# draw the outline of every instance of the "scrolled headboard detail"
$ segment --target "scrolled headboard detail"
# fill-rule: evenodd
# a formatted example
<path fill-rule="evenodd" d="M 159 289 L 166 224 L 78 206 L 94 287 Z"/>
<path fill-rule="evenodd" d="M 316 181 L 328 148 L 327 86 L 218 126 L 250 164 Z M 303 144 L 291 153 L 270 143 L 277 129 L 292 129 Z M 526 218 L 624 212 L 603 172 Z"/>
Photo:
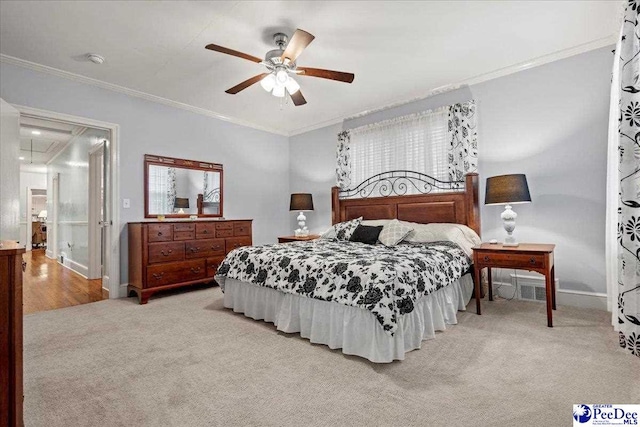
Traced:
<path fill-rule="evenodd" d="M 341 190 L 337 187 L 332 187 L 332 224 L 360 217 L 367 219 L 395 219 L 420 223 L 457 223 L 466 225 L 475 231 L 480 235 L 480 215 L 478 191 L 479 177 L 477 173 L 467 173 L 464 181 L 454 182 L 444 182 L 420 173 L 405 171 L 391 171 L 368 179 L 353 189 Z M 421 194 L 406 194 L 410 187 Z M 381 197 L 367 197 L 371 194 L 381 194 Z M 355 195 L 361 198 L 347 198 Z"/>

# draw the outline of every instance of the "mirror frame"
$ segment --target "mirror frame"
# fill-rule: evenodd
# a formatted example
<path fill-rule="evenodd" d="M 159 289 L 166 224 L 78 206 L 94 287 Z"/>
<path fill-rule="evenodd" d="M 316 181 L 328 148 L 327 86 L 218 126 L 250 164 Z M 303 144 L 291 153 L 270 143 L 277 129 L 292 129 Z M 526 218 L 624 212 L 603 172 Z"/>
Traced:
<path fill-rule="evenodd" d="M 220 208 L 218 214 L 213 214 L 197 213 L 198 218 L 215 217 L 223 217 L 223 165 L 221 164 L 190 160 L 161 156 L 145 154 L 144 157 L 144 208 L 145 218 L 157 218 L 159 214 L 149 214 L 149 190 L 148 186 L 149 170 L 149 166 L 154 165 L 172 167 L 187 169 L 200 170 L 204 172 L 219 172 L 220 176 Z M 165 218 L 189 218 L 192 214 L 177 214 L 165 214 Z M 200 206 L 197 211 L 201 211 Z"/>

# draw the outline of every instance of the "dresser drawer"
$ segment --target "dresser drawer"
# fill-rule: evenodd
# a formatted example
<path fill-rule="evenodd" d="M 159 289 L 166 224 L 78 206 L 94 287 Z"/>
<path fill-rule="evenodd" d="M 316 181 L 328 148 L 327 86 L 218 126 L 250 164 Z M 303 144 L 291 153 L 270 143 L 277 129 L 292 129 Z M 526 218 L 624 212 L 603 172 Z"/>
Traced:
<path fill-rule="evenodd" d="M 216 230 L 215 234 L 217 238 L 220 238 L 233 237 L 233 229 L 218 229 L 220 230 Z"/>
<path fill-rule="evenodd" d="M 215 226 L 216 230 L 224 230 L 233 229 L 233 223 L 231 222 L 218 222 L 220 223 L 216 223 Z"/>
<path fill-rule="evenodd" d="M 174 230 L 173 240 L 176 241 L 190 240 L 195 239 L 195 224 L 174 224 Z"/>
<path fill-rule="evenodd" d="M 211 223 L 197 223 L 195 228 L 196 232 L 196 239 L 208 239 L 216 237 L 215 228 L 215 224 Z"/>
<path fill-rule="evenodd" d="M 225 255 L 225 243 L 224 239 L 202 239 L 200 240 L 186 241 L 186 258 L 200 258 L 209 257 L 217 255 Z"/>
<path fill-rule="evenodd" d="M 178 261 L 184 260 L 185 256 L 185 244 L 181 242 L 168 242 L 166 243 L 161 242 L 157 243 L 149 243 L 148 263 L 152 263 Z"/>
<path fill-rule="evenodd" d="M 191 223 L 186 223 L 188 224 L 174 224 L 174 232 L 194 232 L 195 230 L 195 224 Z"/>
<path fill-rule="evenodd" d="M 207 264 L 207 277 L 214 277 L 219 266 L 222 262 L 224 260 L 224 256 L 221 256 L 217 257 L 207 258 L 206 262 Z"/>
<path fill-rule="evenodd" d="M 237 237 L 233 238 L 230 238 L 226 239 L 226 251 L 227 253 L 233 250 L 242 246 L 250 246 L 252 242 L 251 237 Z"/>
<path fill-rule="evenodd" d="M 200 260 L 167 263 L 159 264 L 147 267 L 147 279 L 146 283 L 147 287 L 153 287 L 196 280 L 201 279 L 206 277 L 206 261 L 204 259 Z"/>
<path fill-rule="evenodd" d="M 173 224 L 148 224 L 148 242 L 156 242 L 173 241 Z"/>
<path fill-rule="evenodd" d="M 524 266 L 529 266 L 535 268 L 544 268 L 545 264 L 545 256 L 541 254 L 514 254 L 502 253 L 498 254 L 494 253 L 488 254 L 479 253 L 477 258 L 480 265 L 494 266 L 507 268 L 511 267 L 518 268 L 527 268 Z"/>
<path fill-rule="evenodd" d="M 251 234 L 251 223 L 249 222 L 236 222 L 234 223 L 233 234 L 235 236 L 250 236 Z"/>

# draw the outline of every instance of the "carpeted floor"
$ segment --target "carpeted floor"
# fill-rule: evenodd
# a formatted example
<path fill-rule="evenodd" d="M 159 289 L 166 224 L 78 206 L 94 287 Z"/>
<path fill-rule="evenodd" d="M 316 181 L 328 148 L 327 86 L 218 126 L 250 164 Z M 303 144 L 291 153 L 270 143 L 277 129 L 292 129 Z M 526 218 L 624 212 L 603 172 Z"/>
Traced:
<path fill-rule="evenodd" d="M 571 426 L 573 403 L 640 403 L 640 359 L 618 348 L 617 336 L 609 325 L 609 313 L 560 306 L 555 315 L 553 328 L 547 328 L 544 304 L 502 300 L 484 303 L 482 317 L 471 312 L 459 313 L 459 324 L 423 343 L 423 349 L 409 353 L 404 361 L 380 366 L 307 341 L 298 336 L 276 332 L 273 325 L 249 319 L 223 308 L 219 287 L 153 299 L 143 307 L 132 299 L 110 300 L 25 316 L 25 426 L 337 426 L 344 425 L 391 426 L 514 425 L 523 426 Z"/>

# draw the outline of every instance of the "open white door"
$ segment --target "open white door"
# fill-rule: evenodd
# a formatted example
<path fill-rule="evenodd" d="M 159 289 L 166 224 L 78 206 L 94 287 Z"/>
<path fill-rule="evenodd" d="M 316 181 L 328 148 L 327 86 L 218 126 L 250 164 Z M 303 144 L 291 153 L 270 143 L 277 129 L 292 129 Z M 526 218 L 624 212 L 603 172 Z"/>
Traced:
<path fill-rule="evenodd" d="M 18 159 L 20 147 L 20 115 L 19 111 L 0 98 L 0 175 L 2 179 L 0 185 L 0 240 L 20 240 L 19 210 L 20 192 L 20 172 Z"/>
<path fill-rule="evenodd" d="M 105 203 L 104 202 L 104 154 L 105 144 L 102 142 L 93 148 L 89 154 L 89 213 L 88 242 L 89 252 L 88 279 L 97 279 L 103 277 L 103 268 L 104 251 L 103 242 L 104 238 L 103 233 Z"/>

